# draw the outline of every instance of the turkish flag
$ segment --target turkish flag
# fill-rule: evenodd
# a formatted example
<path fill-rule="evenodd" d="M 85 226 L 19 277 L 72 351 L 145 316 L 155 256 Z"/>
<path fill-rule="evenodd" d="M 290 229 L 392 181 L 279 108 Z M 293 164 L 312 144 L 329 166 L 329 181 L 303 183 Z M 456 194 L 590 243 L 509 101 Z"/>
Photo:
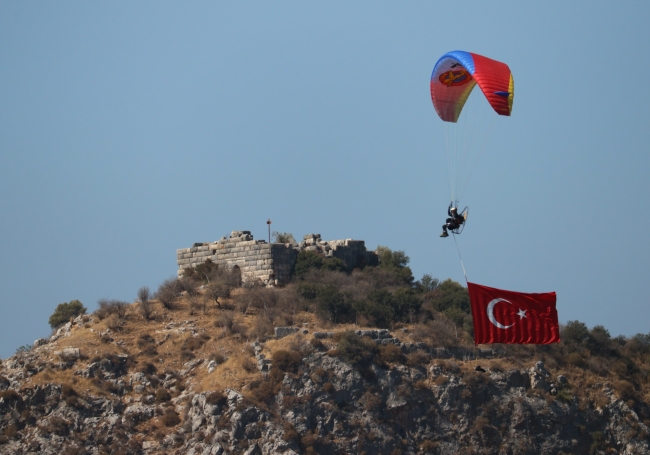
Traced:
<path fill-rule="evenodd" d="M 558 317 L 556 309 L 556 293 L 522 293 L 492 288 L 468 282 L 468 288 L 472 310 L 474 326 L 474 338 L 476 344 L 497 343 L 524 344 L 548 344 L 560 341 Z"/>

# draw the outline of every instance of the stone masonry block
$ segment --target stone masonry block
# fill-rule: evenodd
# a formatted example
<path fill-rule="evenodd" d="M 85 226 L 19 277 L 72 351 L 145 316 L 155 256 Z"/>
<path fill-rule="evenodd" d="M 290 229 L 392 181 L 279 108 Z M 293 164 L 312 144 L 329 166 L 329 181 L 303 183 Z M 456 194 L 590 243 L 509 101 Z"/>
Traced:
<path fill-rule="evenodd" d="M 250 241 L 246 241 L 238 242 L 238 244 L 239 246 L 244 247 L 254 246 L 257 242 L 256 240 L 248 240 Z"/>

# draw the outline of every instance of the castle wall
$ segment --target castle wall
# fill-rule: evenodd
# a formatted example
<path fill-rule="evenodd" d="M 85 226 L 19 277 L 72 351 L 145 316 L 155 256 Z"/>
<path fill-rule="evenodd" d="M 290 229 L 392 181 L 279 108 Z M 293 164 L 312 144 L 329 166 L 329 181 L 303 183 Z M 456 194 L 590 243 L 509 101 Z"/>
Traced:
<path fill-rule="evenodd" d="M 350 270 L 367 265 L 376 265 L 376 254 L 366 250 L 364 241 L 350 240 L 321 241 L 319 234 L 308 234 L 298 245 L 292 244 L 269 244 L 264 241 L 254 240 L 249 231 L 233 231 L 229 238 L 223 237 L 220 241 L 204 243 L 195 243 L 193 247 L 177 250 L 178 277 L 185 268 L 198 266 L 209 259 L 223 269 L 230 270 L 238 266 L 241 272 L 242 282 L 260 282 L 266 284 L 285 284 L 289 282 L 298 254 L 302 250 L 315 251 L 331 257 L 336 257 L 342 260 Z"/>

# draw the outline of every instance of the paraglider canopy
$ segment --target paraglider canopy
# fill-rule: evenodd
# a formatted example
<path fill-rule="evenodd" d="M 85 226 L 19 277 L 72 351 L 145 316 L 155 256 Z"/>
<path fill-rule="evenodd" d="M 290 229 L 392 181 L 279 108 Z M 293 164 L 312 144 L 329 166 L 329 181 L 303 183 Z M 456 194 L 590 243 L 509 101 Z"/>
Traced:
<path fill-rule="evenodd" d="M 474 87 L 478 85 L 488 102 L 497 114 L 507 116 L 511 114 L 514 95 L 514 81 L 509 67 L 505 64 L 477 54 L 463 51 L 453 51 L 447 53 L 440 58 L 433 69 L 430 85 L 431 96 L 436 112 L 443 121 L 456 123 L 467 100 Z"/>

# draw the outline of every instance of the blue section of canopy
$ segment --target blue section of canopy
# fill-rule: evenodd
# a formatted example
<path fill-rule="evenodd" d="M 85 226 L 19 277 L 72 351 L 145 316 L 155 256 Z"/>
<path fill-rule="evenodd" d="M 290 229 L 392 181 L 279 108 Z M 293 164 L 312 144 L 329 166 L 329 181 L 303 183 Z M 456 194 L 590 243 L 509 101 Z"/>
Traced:
<path fill-rule="evenodd" d="M 438 64 L 447 58 L 451 58 L 457 61 L 473 76 L 475 71 L 474 60 L 470 53 L 463 51 L 456 50 L 458 51 L 452 51 L 445 54 L 437 61 L 433 71 L 432 75 L 435 74 Z"/>

